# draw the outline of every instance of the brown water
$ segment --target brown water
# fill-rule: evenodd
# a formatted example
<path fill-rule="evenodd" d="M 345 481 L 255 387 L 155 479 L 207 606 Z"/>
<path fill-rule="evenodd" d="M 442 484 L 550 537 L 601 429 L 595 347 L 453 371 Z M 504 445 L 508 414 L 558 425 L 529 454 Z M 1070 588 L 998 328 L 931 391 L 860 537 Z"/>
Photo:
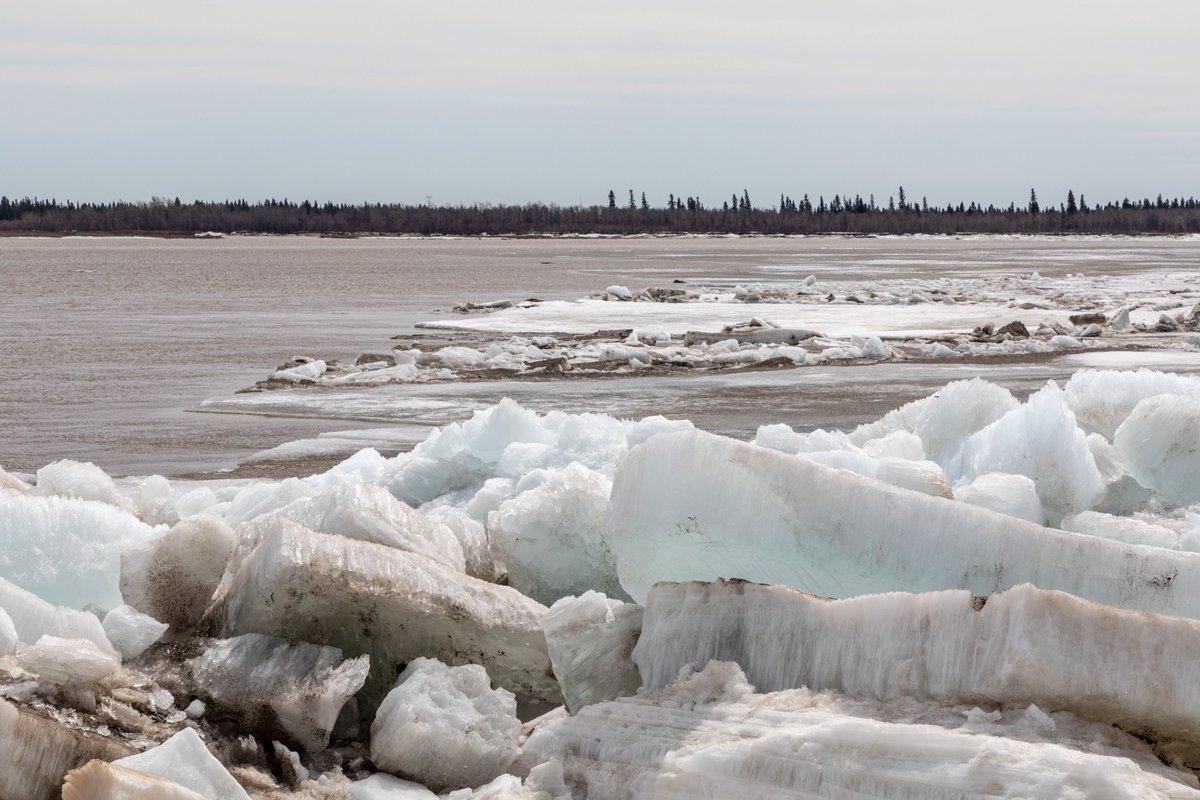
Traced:
<path fill-rule="evenodd" d="M 1038 270 L 1043 274 L 1195 269 L 1200 263 L 1200 241 L 1159 239 L 1030 241 L 927 239 L 844 239 L 692 238 L 516 240 L 327 240 L 308 238 L 238 237 L 215 240 L 95 239 L 0 239 L 0 349 L 6 364 L 0 383 L 0 466 L 28 472 L 59 457 L 93 461 L 115 474 L 176 473 L 225 467 L 247 454 L 320 431 L 363 426 L 361 422 L 187 413 L 205 398 L 226 395 L 265 376 L 276 365 L 299 353 L 351 359 L 360 352 L 387 349 L 390 336 L 412 333 L 413 322 L 443 315 L 456 301 L 533 298 L 574 298 L 615 283 L 638 288 L 681 280 L 699 283 L 794 281 L 807 275 L 857 277 Z M 714 396 L 703 411 L 728 403 Z"/>

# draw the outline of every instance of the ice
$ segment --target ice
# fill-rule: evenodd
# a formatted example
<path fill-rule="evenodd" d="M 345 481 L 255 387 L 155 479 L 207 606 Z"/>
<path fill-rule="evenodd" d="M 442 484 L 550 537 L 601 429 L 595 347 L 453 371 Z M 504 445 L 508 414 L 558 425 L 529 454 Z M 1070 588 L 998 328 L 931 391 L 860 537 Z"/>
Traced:
<path fill-rule="evenodd" d="M 967 504 L 917 493 L 791 456 L 698 431 L 657 436 L 629 454 L 616 477 L 603 534 L 616 556 L 622 587 L 639 602 L 656 580 L 708 580 L 723 577 L 784 584 L 833 598 L 888 591 L 926 591 L 960 587 L 982 596 L 1025 582 L 1118 606 L 1190 617 L 1200 616 L 1200 598 L 1188 588 L 1200 580 L 1200 555 L 1130 545 L 1058 531 Z"/>
<path fill-rule="evenodd" d="M 586 705 L 632 694 L 641 686 L 641 678 L 630 656 L 641 630 L 643 610 L 640 606 L 621 602 L 594 591 L 588 591 L 578 597 L 565 597 L 555 602 L 541 622 L 546 637 L 551 663 L 569 710 L 574 712 Z"/>
<path fill-rule="evenodd" d="M 1162 394 L 1174 394 L 1200 399 L 1200 378 L 1144 369 L 1133 371 L 1101 370 L 1086 369 L 1075 372 L 1066 383 L 1064 389 L 1069 406 L 1082 424 L 1112 440 L 1117 429 L 1138 403 L 1149 397 Z"/>
<path fill-rule="evenodd" d="M 11 654 L 19 640 L 14 623 L 8 613 L 0 606 L 0 656 Z"/>
<path fill-rule="evenodd" d="M 1180 547 L 1180 535 L 1169 528 L 1140 520 L 1092 511 L 1086 511 L 1066 518 L 1062 521 L 1062 529 L 1092 536 L 1097 536 L 1133 544 L 1175 549 Z"/>
<path fill-rule="evenodd" d="M 623 300 L 628 301 L 633 299 L 633 296 L 631 292 L 627 287 L 618 285 L 613 285 L 606 288 L 606 293 L 611 296 L 619 300 Z"/>
<path fill-rule="evenodd" d="M 364 685 L 369 669 L 369 658 L 365 656 L 344 660 L 340 649 L 304 643 L 290 644 L 285 640 L 253 633 L 212 643 L 189 664 L 193 693 L 201 696 L 209 707 L 220 711 L 222 718 L 236 720 L 240 731 L 254 731 L 263 738 L 278 738 L 312 753 L 327 747 L 330 734 L 344 705 Z"/>
<path fill-rule="evenodd" d="M 565 784 L 562 763 L 557 759 L 551 759 L 533 768 L 525 781 L 512 774 L 501 775 L 489 783 L 473 790 L 463 789 L 451 792 L 445 796 L 447 800 L 572 800 L 574 795 Z"/>
<path fill-rule="evenodd" d="M 31 489 L 30 485 L 24 481 L 8 472 L 0 468 L 0 492 L 8 492 L 18 494 L 27 494 Z"/>
<path fill-rule="evenodd" d="M 1063 709 L 1152 738 L 1161 750 L 1192 758 L 1200 749 L 1200 690 L 1191 679 L 1191 665 L 1200 655 L 1200 621 L 1132 612 L 1025 585 L 982 599 L 963 591 L 877 595 L 830 602 L 779 586 L 719 582 L 711 584 L 658 584 L 649 595 L 642 635 L 632 655 L 648 688 L 666 686 L 685 664 L 702 666 L 712 660 L 738 662 L 754 685 L 765 691 L 804 687 L 881 700 L 908 698 L 995 704 L 1033 702 L 1044 708 Z"/>
<path fill-rule="evenodd" d="M 227 525 L 212 517 L 198 516 L 181 521 L 168 530 L 126 549 L 121 555 L 121 592 L 127 604 L 180 631 L 190 629 L 199 621 L 221 580 L 235 545 L 235 535 Z"/>
<path fill-rule="evenodd" d="M 162 623 L 128 605 L 121 605 L 109 611 L 105 616 L 102 624 L 109 641 L 124 661 L 135 659 L 153 644 L 159 640 L 169 627 L 168 623 Z"/>
<path fill-rule="evenodd" d="M 834 450 L 822 452 L 803 452 L 796 455 L 801 458 L 883 481 L 893 485 L 933 496 L 952 498 L 953 494 L 948 478 L 940 466 L 931 461 L 889 458 L 877 459 L 855 450 Z"/>
<path fill-rule="evenodd" d="M 124 767 L 97 761 L 93 761 L 68 774 L 62 788 L 63 800 L 181 800 L 204 800 L 205 795 L 192 791 L 179 783 Z"/>
<path fill-rule="evenodd" d="M 878 421 L 861 426 L 851 433 L 849 438 L 852 443 L 860 446 L 870 440 L 879 438 L 895 431 L 910 431 L 922 440 L 926 457 L 935 458 L 951 443 L 984 428 L 1018 407 L 1019 403 L 1008 390 L 979 378 L 949 383 L 929 397 L 909 403 L 888 413 Z"/>
<path fill-rule="evenodd" d="M 516 715 L 515 695 L 503 689 L 492 689 L 487 672 L 478 664 L 451 667 L 430 658 L 417 658 L 409 663 L 380 707 L 371 728 L 371 758 L 379 769 L 418 781 L 436 791 L 453 788 L 479 786 L 502 774 L 515 759 L 521 724 Z"/>
<path fill-rule="evenodd" d="M 432 521 L 446 525 L 456 537 L 463 553 L 466 573 L 470 576 L 490 581 L 496 579 L 496 567 L 491 551 L 491 547 L 485 526 L 482 522 L 473 518 L 460 509 L 447 505 L 441 505 L 435 501 L 421 506 L 417 511 Z"/>
<path fill-rule="evenodd" d="M 61 638 L 83 638 L 95 644 L 102 650 L 114 652 L 100 621 L 93 613 L 55 606 L 0 577 L 0 608 L 6 612 L 12 622 L 19 641 L 30 645 L 46 634 Z"/>
<path fill-rule="evenodd" d="M 962 714 L 907 703 L 902 709 L 850 701 L 837 695 L 799 690 L 757 695 L 735 665 L 713 661 L 703 672 L 683 675 L 675 685 L 645 695 L 587 707 L 578 714 L 534 732 L 525 749 L 535 759 L 561 758 L 568 783 L 585 787 L 589 800 L 616 798 L 830 798 L 920 798 L 924 800 L 969 800 L 989 798 L 1197 798 L 1194 776 L 1162 767 L 1136 740 L 1118 740 L 1119 747 L 1103 743 L 1104 730 L 1077 724 L 1071 739 L 1052 744 L 1035 730 L 1027 717 L 990 723 L 964 721 Z"/>
<path fill-rule="evenodd" d="M 1037 493 L 1036 485 L 1032 479 L 1023 475 L 1000 473 L 983 473 L 971 481 L 955 487 L 954 496 L 957 500 L 1041 525 L 1046 524 L 1045 513 Z"/>
<path fill-rule="evenodd" d="M 516 484 L 514 497 L 503 502 L 489 520 L 490 537 L 494 548 L 507 568 L 509 584 L 524 594 L 544 604 L 550 604 L 561 598 L 593 589 L 612 595 L 625 595 L 617 579 L 615 561 L 602 537 L 601 529 L 611 490 L 611 480 L 598 473 L 574 462 L 559 470 L 534 470 Z"/>
<path fill-rule="evenodd" d="M 279 518 L 289 519 L 312 530 L 380 544 L 422 554 L 458 571 L 464 571 L 465 563 L 462 547 L 452 531 L 446 526 L 430 519 L 394 497 L 383 488 L 358 482 L 336 484 L 331 490 L 317 495 L 296 500 L 273 512 L 258 517 L 238 527 L 238 556 L 235 560 L 235 566 L 264 538 Z"/>
<path fill-rule="evenodd" d="M 303 381 L 315 381 L 325 373 L 327 369 L 326 361 L 320 360 L 314 360 L 290 368 L 278 370 L 271 374 L 271 379 L 296 383 Z"/>
<path fill-rule="evenodd" d="M 250 800 L 249 796 L 240 785 L 208 750 L 196 731 L 190 728 L 184 728 L 161 745 L 134 756 L 123 758 L 112 763 L 118 766 L 174 781 L 211 800 Z"/>
<path fill-rule="evenodd" d="M 1140 401 L 1114 434 L 1114 445 L 1124 461 L 1129 474 L 1144 486 L 1158 492 L 1169 504 L 1186 505 L 1200 501 L 1200 482 L 1196 479 L 1200 471 L 1200 399 L 1179 395 L 1157 395 Z"/>
<path fill-rule="evenodd" d="M 119 587 L 119 548 L 149 538 L 155 530 L 131 515 L 104 503 L 67 498 L 1 493 L 0 498 L 0 541 L 6 543 L 0 561 L 0 576 L 54 604 L 78 608 L 91 604 L 106 609 L 122 603 Z"/>
<path fill-rule="evenodd" d="M 180 517 L 176 503 L 175 495 L 170 482 L 164 476 L 154 475 L 145 478 L 123 491 L 125 507 L 147 524 L 156 525 L 163 524 L 172 525 L 179 521 Z"/>
<path fill-rule="evenodd" d="M 398 667 L 420 656 L 435 657 L 452 664 L 481 663 L 496 683 L 521 697 L 560 702 L 562 698 L 549 670 L 549 661 L 540 621 L 547 608 L 512 589 L 480 581 L 420 555 L 380 545 L 311 532 L 297 526 L 283 525 L 264 541 L 241 566 L 227 593 L 226 632 L 232 634 L 255 632 L 338 647 L 348 656 L 371 654 L 371 673 L 360 699 L 369 715 L 391 686 Z"/>
<path fill-rule="evenodd" d="M 60 496 L 76 499 L 97 501 L 120 507 L 124 506 L 114 480 L 93 463 L 68 460 L 59 460 L 37 470 L 37 485 L 39 493 L 45 496 Z"/>
<path fill-rule="evenodd" d="M 85 639 L 75 638 L 69 639 L 45 635 L 38 639 L 36 643 L 20 652 L 17 659 L 23 668 L 38 675 L 44 680 L 60 684 L 75 679 L 88 683 L 96 682 L 118 671 L 122 665 L 115 654 Z"/>
<path fill-rule="evenodd" d="M 390 775 L 379 773 L 363 780 L 354 782 L 346 796 L 346 800 L 437 800 L 437 796 L 427 788 L 417 783 L 400 779 Z"/>
<path fill-rule="evenodd" d="M 1067 405 L 1065 395 L 1053 382 L 1049 382 L 1023 405 L 943 451 L 936 459 L 955 481 L 970 480 L 989 471 L 1025 475 L 1035 482 L 1040 500 L 1050 520 L 1055 523 L 1064 516 L 1088 509 L 1104 495 L 1105 484 L 1089 448 L 1086 435 L 1077 425 L 1075 417 Z"/>
<path fill-rule="evenodd" d="M 92 733 L 68 727 L 35 712 L 25 711 L 0 697 L 0 798 L 15 800 L 51 800 L 58 797 L 66 774 L 94 759 L 109 761 L 129 755 L 134 751 L 127 745 Z"/>

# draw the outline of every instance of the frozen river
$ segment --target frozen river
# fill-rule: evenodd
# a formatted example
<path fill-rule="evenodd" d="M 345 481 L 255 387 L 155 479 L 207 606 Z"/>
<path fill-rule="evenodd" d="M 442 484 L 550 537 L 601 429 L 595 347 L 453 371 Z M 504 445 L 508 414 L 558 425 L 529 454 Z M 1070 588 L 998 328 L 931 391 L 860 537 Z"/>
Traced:
<path fill-rule="evenodd" d="M 536 409 L 593 410 L 634 417 L 655 413 L 688 418 L 714 431 L 743 437 L 764 422 L 787 422 L 799 428 L 844 426 L 867 420 L 956 378 L 980 375 L 1024 393 L 1105 355 L 1080 355 L 1020 365 L 951 363 L 815 368 L 763 373 L 553 382 L 498 382 L 386 387 L 300 399 L 284 394 L 232 396 L 298 353 L 344 358 L 389 348 L 393 336 L 414 334 L 417 321 L 456 321 L 448 310 L 455 302 L 530 298 L 572 300 L 611 284 L 644 286 L 795 283 L 811 273 L 823 279 L 897 279 L 1038 271 L 1044 276 L 1182 272 L 1200 265 L 1200 241 L 1166 239 L 1106 240 L 700 238 L 512 240 L 435 240 L 237 237 L 215 240 L 97 239 L 0 239 L 0 349 L 8 362 L 0 386 L 0 466 L 29 471 L 59 458 L 92 460 L 114 474 L 177 473 L 223 468 L 252 453 L 330 430 L 407 422 L 437 424 L 459 419 L 507 394 Z M 1147 356 L 1130 365 L 1194 372 L 1198 366 L 1186 352 Z M 209 397 L 219 401 L 209 409 L 252 413 L 192 414 Z"/>

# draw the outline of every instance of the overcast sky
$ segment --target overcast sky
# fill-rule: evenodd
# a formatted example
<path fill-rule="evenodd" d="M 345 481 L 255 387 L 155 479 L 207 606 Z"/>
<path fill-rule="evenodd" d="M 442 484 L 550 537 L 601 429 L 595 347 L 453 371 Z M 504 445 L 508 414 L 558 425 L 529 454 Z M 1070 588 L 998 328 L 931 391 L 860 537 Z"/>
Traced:
<path fill-rule="evenodd" d="M 112 0 L 104 2 L 7 3 L 0 28 L 0 194 L 82 200 L 227 197 L 452 203 L 545 201 L 566 204 L 603 202 L 610 187 L 624 199 L 630 187 L 660 206 L 671 192 L 715 203 L 747 188 L 756 205 L 773 205 L 780 195 L 874 194 L 881 204 L 902 184 L 911 199 L 1023 204 L 1035 186 L 1043 203 L 1061 201 L 1070 187 L 1092 202 L 1149 195 L 1200 195 L 1200 4 L 1192 0 L 1072 0 L 803 2 L 799 0 L 542 1 L 252 0 Z"/>

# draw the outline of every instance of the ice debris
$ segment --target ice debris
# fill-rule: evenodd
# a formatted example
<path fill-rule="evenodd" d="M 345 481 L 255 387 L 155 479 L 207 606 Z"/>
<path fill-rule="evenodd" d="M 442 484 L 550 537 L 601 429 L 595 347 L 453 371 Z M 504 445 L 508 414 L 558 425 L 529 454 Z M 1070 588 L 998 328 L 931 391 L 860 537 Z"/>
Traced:
<path fill-rule="evenodd" d="M 136 659 L 148 648 L 162 637 L 169 627 L 168 623 L 162 623 L 128 605 L 121 605 L 109 611 L 105 616 L 102 623 L 106 636 L 123 660 Z"/>
<path fill-rule="evenodd" d="M 204 797 L 214 800 L 250 800 L 249 796 L 241 786 L 209 751 L 194 729 L 184 728 L 165 742 L 145 752 L 113 762 L 117 766 L 173 781 Z"/>
<path fill-rule="evenodd" d="M 476 664 L 450 667 L 434 659 L 418 658 L 410 662 L 380 706 L 371 729 L 371 758 L 380 769 L 413 779 L 434 790 L 481 786 L 504 772 L 515 759 L 521 724 L 516 715 L 515 695 L 503 689 L 492 689 L 486 670 Z"/>
<path fill-rule="evenodd" d="M 116 672 L 121 666 L 120 660 L 110 651 L 106 651 L 87 639 L 66 639 L 48 635 L 44 635 L 18 655 L 18 661 L 23 668 L 50 682 L 62 684 L 74 679 L 88 683 L 95 682 Z"/>
<path fill-rule="evenodd" d="M 640 676 L 630 656 L 641 630 L 643 609 L 639 606 L 608 598 L 599 592 L 589 591 L 578 597 L 565 597 L 555 602 L 541 622 L 546 638 L 554 673 L 562 689 L 567 708 L 573 712 L 586 705 L 633 694 L 642 685 Z"/>
<path fill-rule="evenodd" d="M 19 641 L 30 645 L 46 634 L 61 638 L 83 638 L 95 644 L 102 650 L 112 651 L 112 647 L 103 628 L 101 620 L 92 613 L 56 606 L 5 580 L 0 577 L 0 608 L 4 609 L 12 623 Z"/>
<path fill-rule="evenodd" d="M 1130 474 L 1141 484 L 1158 492 L 1164 499 L 1173 504 L 1186 505 L 1200 501 L 1200 412 L 1200 399 L 1177 395 L 1158 395 L 1141 400 L 1117 429 L 1113 442 L 1124 461 Z"/>
<path fill-rule="evenodd" d="M 122 498 L 113 479 L 100 468 L 92 463 L 69 460 L 60 460 L 47 465 L 39 469 L 36 474 L 37 485 L 39 493 L 44 496 L 58 496 L 76 499 L 96 501 L 119 507 L 123 506 Z"/>

